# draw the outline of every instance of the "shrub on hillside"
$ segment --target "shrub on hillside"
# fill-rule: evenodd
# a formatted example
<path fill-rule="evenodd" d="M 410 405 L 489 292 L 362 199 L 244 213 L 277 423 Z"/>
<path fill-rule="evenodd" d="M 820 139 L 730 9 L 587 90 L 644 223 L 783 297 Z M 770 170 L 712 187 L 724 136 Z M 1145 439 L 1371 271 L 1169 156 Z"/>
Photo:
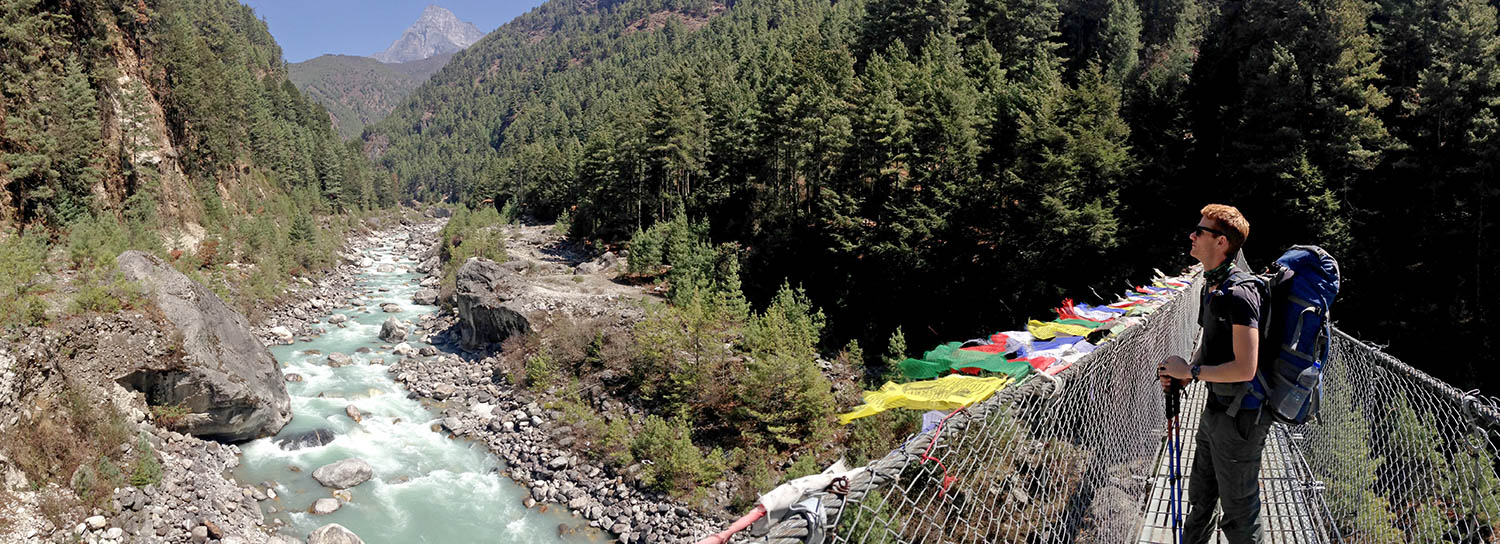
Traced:
<path fill-rule="evenodd" d="M 822 312 L 813 308 L 805 293 L 784 284 L 765 311 L 749 321 L 744 343 L 753 357 L 747 368 L 740 393 L 747 418 L 757 423 L 758 431 L 784 449 L 795 447 L 808 440 L 815 442 L 824 440 L 831 429 L 831 415 L 835 406 L 829 381 L 817 367 L 817 345 L 825 322 Z"/>
<path fill-rule="evenodd" d="M 96 268 L 113 268 L 115 256 L 128 248 L 128 241 L 119 224 L 111 218 L 97 218 L 89 217 L 73 223 L 69 228 L 66 247 L 69 261 L 74 269 L 85 270 Z"/>
<path fill-rule="evenodd" d="M 627 273 L 641 275 L 655 275 L 663 264 L 664 230 L 659 226 L 664 223 L 659 223 L 646 230 L 637 229 L 628 244 Z"/>
<path fill-rule="evenodd" d="M 656 223 L 646 230 L 637 230 L 628 245 L 627 273 L 640 276 L 656 276 L 664 270 L 668 286 L 667 298 L 675 304 L 681 304 L 701 293 L 723 290 L 739 291 L 737 246 L 733 244 L 713 245 L 709 235 L 709 224 L 705 221 L 690 221 L 685 215 L 679 213 L 673 219 Z"/>
<path fill-rule="evenodd" d="M 110 314 L 126 309 L 140 308 L 145 300 L 144 291 L 137 283 L 120 278 L 115 278 L 106 282 L 86 277 L 81 283 L 69 306 L 70 312 L 75 314 L 88 313 Z"/>
<path fill-rule="evenodd" d="M 23 236 L 11 236 L 0 240 L 0 326 L 21 325 L 34 325 L 46 321 L 46 304 L 35 295 L 39 289 L 38 276 L 43 271 L 47 250 L 47 236 L 39 230 L 34 229 Z"/>
<path fill-rule="evenodd" d="M 133 464 L 129 478 L 129 483 L 133 486 L 140 488 L 149 485 L 155 485 L 161 483 L 162 473 L 162 466 L 157 458 L 157 454 L 143 433 L 138 439 L 135 449 L 136 460 Z"/>
<path fill-rule="evenodd" d="M 26 475 L 29 482 L 38 489 L 51 485 L 73 490 L 88 508 L 106 507 L 114 487 L 120 485 L 121 446 L 130 436 L 129 425 L 124 416 L 109 403 L 92 402 L 74 386 L 68 385 L 57 397 L 49 399 L 14 427 L 28 429 L 28 433 L 7 433 L 0 438 L 0 448 Z M 49 510 L 60 518 L 51 520 L 60 527 L 65 514 L 73 512 L 79 504 L 57 497 L 64 502 Z"/>
<path fill-rule="evenodd" d="M 642 472 L 642 482 L 649 487 L 659 491 L 679 496 L 686 495 L 701 485 L 706 485 L 720 478 L 726 469 L 727 462 L 722 451 L 716 448 L 706 456 L 691 442 L 692 424 L 682 419 L 667 420 L 652 414 L 646 418 L 645 425 L 631 445 L 634 457 L 653 461 Z"/>

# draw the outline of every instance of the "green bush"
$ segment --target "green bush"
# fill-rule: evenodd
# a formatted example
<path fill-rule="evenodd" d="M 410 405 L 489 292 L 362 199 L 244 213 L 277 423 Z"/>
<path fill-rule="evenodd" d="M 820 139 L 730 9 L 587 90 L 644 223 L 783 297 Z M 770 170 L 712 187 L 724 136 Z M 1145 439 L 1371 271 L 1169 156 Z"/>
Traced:
<path fill-rule="evenodd" d="M 41 289 L 36 277 L 43 271 L 47 252 L 47 239 L 45 233 L 36 228 L 24 235 L 0 239 L 0 326 L 41 324 L 46 318 L 46 305 L 34 293 Z"/>
<path fill-rule="evenodd" d="M 97 268 L 111 269 L 114 265 L 115 257 L 130 247 L 129 236 L 117 221 L 108 217 L 89 217 L 73 223 L 69 228 L 66 245 L 67 255 L 73 268 L 85 271 Z"/>
<path fill-rule="evenodd" d="M 571 213 L 567 210 L 565 210 L 556 217 L 552 231 L 556 234 L 564 237 L 569 236 L 572 225 L 572 218 Z"/>
<path fill-rule="evenodd" d="M 733 458 L 734 464 L 744 479 L 731 500 L 731 511 L 743 511 L 753 507 L 760 494 L 772 490 L 777 484 L 777 472 L 771 467 L 777 458 L 773 452 L 765 449 L 750 447 L 752 448 L 736 449 Z"/>
<path fill-rule="evenodd" d="M 631 450 L 633 435 L 629 426 L 624 417 L 610 419 L 607 423 L 603 434 L 600 440 L 599 452 L 607 462 L 618 467 L 627 466 L 635 461 Z"/>
<path fill-rule="evenodd" d="M 95 506 L 105 503 L 112 495 L 112 490 L 124 481 L 118 466 L 107 455 L 100 455 L 92 465 L 81 465 L 73 474 L 71 484 L 73 490 L 80 500 L 89 505 Z"/>
<path fill-rule="evenodd" d="M 534 389 L 544 389 L 553 383 L 557 377 L 558 367 L 550 354 L 544 351 L 527 357 L 524 370 L 527 385 Z"/>
<path fill-rule="evenodd" d="M 921 419 L 921 412 L 913 410 L 892 410 L 855 420 L 847 426 L 848 432 L 845 444 L 848 460 L 855 465 L 862 465 L 885 456 L 891 450 L 900 444 L 902 438 L 919 430 Z"/>
<path fill-rule="evenodd" d="M 519 224 L 519 219 L 520 209 L 516 206 L 514 198 L 506 202 L 501 208 L 497 214 L 499 221 L 504 224 L 511 225 Z M 485 206 L 482 210 L 493 210 L 493 207 Z"/>
<path fill-rule="evenodd" d="M 637 229 L 628 245 L 627 272 L 631 274 L 656 274 L 662 265 L 664 242 L 663 230 L 654 225 L 650 229 L 644 230 Z"/>
<path fill-rule="evenodd" d="M 309 245 L 315 242 L 317 238 L 314 223 L 312 217 L 306 213 L 300 213 L 294 218 L 288 231 L 288 241 L 295 245 Z"/>
<path fill-rule="evenodd" d="M 824 325 L 823 312 L 814 309 L 803 291 L 784 284 L 765 312 L 750 320 L 744 342 L 753 357 L 741 382 L 740 397 L 746 419 L 756 424 L 760 432 L 787 450 L 807 441 L 819 442 L 826 438 L 831 429 L 831 415 L 835 406 L 830 383 L 816 365 L 817 343 Z"/>
<path fill-rule="evenodd" d="M 784 480 L 790 481 L 805 476 L 821 472 L 821 468 L 818 463 L 816 456 L 811 454 L 811 452 L 803 452 L 786 471 L 784 475 Z"/>
<path fill-rule="evenodd" d="M 138 284 L 121 278 L 116 278 L 106 283 L 85 278 L 71 301 L 69 311 L 76 314 L 87 313 L 111 314 L 126 309 L 140 308 L 144 300 L 144 291 Z"/>
<path fill-rule="evenodd" d="M 162 476 L 162 467 L 157 458 L 157 454 L 143 433 L 139 438 L 135 447 L 137 457 L 132 467 L 128 482 L 134 487 L 143 487 L 160 483 Z"/>
<path fill-rule="evenodd" d="M 734 275 L 735 290 L 738 290 L 738 262 L 727 263 L 737 258 L 734 245 L 714 246 L 709 237 L 708 221 L 691 221 L 680 212 L 670 220 L 656 223 L 648 229 L 636 231 L 628 245 L 627 273 L 639 275 L 656 275 L 667 265 L 666 277 L 671 289 L 668 293 L 668 299 L 677 304 L 699 293 L 727 283 L 727 275 Z"/>
<path fill-rule="evenodd" d="M 903 526 L 899 519 L 894 515 L 879 489 L 874 489 L 860 502 L 861 508 L 846 512 L 840 519 L 836 533 L 869 544 L 893 544 L 901 541 L 898 536 L 891 533 L 891 529 Z"/>
<path fill-rule="evenodd" d="M 644 427 L 632 443 L 632 452 L 637 458 L 652 461 L 642 472 L 642 482 L 650 488 L 680 497 L 688 495 L 700 485 L 705 485 L 719 478 L 724 470 L 724 455 L 717 451 L 708 458 L 691 442 L 692 424 L 685 420 L 676 418 L 670 421 L 651 414 L 646 420 Z"/>

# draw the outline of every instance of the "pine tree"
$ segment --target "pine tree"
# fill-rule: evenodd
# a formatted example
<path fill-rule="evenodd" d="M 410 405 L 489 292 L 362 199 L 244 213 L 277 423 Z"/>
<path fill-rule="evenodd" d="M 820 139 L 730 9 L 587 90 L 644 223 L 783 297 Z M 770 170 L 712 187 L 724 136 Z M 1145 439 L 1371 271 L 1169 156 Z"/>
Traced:
<path fill-rule="evenodd" d="M 100 128 L 97 98 L 78 59 L 70 58 L 66 65 L 51 119 L 58 155 L 54 166 L 57 177 L 53 207 L 56 224 L 66 224 L 90 214 L 92 210 L 91 190 L 101 176 L 100 161 L 102 135 Z"/>
<path fill-rule="evenodd" d="M 956 30 L 969 24 L 969 3 L 963 0 L 873 0 L 868 3 L 859 26 L 861 30 L 858 50 L 861 58 L 883 51 L 889 44 L 900 44 L 911 54 L 917 54 L 933 36 L 954 35 Z"/>
<path fill-rule="evenodd" d="M 1308 434 L 1310 449 L 1322 453 L 1306 457 L 1314 473 L 1326 486 L 1325 502 L 1334 521 L 1345 538 L 1363 542 L 1396 542 L 1403 539 L 1389 499 L 1376 493 L 1376 481 L 1385 460 L 1374 454 L 1369 443 L 1370 422 L 1352 399 L 1361 389 L 1356 389 L 1348 371 L 1340 369 L 1325 372 L 1324 394 L 1321 398 L 1320 423 Z"/>
<path fill-rule="evenodd" d="M 1390 138 L 1376 113 L 1390 101 L 1375 84 L 1379 76 L 1376 46 L 1366 29 L 1368 6 L 1361 0 L 1320 0 L 1312 3 L 1281 0 L 1248 0 L 1228 6 L 1209 32 L 1193 74 L 1194 133 L 1199 143 L 1195 167 L 1200 178 L 1224 180 L 1228 190 L 1207 191 L 1201 197 L 1233 202 L 1266 229 L 1257 229 L 1256 240 L 1269 240 L 1268 247 L 1312 241 L 1341 254 L 1349 242 L 1349 211 L 1340 204 L 1349 192 L 1358 190 L 1358 181 L 1377 164 Z"/>
<path fill-rule="evenodd" d="M 658 181 L 655 199 L 659 206 L 656 217 L 666 217 L 676 209 L 669 209 L 668 205 L 681 205 L 689 199 L 694 181 L 702 177 L 707 154 L 707 116 L 703 109 L 702 98 L 694 86 L 678 81 L 659 84 L 652 94 L 650 112 L 645 124 L 648 137 L 648 150 L 652 158 L 653 177 Z"/>
<path fill-rule="evenodd" d="M 1062 39 L 1068 45 L 1059 53 L 1069 60 L 1069 73 L 1077 73 L 1092 63 L 1102 67 L 1106 78 L 1118 86 L 1136 70 L 1141 50 L 1142 23 L 1140 9 L 1134 0 L 1071 0 L 1062 10 L 1063 15 L 1060 25 Z"/>

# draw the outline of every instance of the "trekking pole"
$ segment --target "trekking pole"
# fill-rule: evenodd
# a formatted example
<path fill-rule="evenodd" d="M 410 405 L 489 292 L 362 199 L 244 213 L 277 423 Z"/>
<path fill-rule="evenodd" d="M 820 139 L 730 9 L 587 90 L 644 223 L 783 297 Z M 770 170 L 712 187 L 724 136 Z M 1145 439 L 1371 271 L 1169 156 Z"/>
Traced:
<path fill-rule="evenodd" d="M 1170 497 L 1169 510 L 1172 520 L 1174 535 L 1174 543 L 1180 544 L 1182 540 L 1183 524 L 1183 507 L 1181 503 L 1184 498 L 1181 481 L 1181 450 L 1179 418 L 1183 386 L 1174 380 L 1165 392 L 1165 410 L 1167 430 L 1166 439 L 1169 459 Z"/>

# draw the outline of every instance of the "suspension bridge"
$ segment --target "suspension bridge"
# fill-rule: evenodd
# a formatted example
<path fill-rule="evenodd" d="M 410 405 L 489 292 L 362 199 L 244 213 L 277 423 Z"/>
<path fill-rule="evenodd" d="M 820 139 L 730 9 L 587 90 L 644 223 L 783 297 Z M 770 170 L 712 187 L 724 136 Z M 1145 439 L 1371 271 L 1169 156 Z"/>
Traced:
<path fill-rule="evenodd" d="M 813 493 L 823 516 L 790 517 L 773 524 L 756 540 L 776 544 L 812 541 L 878 543 L 1173 543 L 1172 487 L 1163 394 L 1155 377 L 1156 364 L 1170 354 L 1188 355 L 1196 343 L 1200 275 L 1174 298 L 1058 375 L 1058 381 L 1031 379 L 950 415 L 944 424 L 916 435 L 838 488 Z M 1493 526 L 1500 522 L 1500 479 L 1496 473 L 1496 434 L 1500 427 L 1496 399 L 1460 391 L 1335 328 L 1330 362 L 1325 366 L 1321 418 L 1300 426 L 1275 424 L 1267 441 L 1260 478 L 1267 541 L 1277 543 L 1319 543 L 1494 542 Z M 1186 390 L 1181 417 L 1182 471 L 1186 473 L 1204 390 L 1197 383 Z"/>

